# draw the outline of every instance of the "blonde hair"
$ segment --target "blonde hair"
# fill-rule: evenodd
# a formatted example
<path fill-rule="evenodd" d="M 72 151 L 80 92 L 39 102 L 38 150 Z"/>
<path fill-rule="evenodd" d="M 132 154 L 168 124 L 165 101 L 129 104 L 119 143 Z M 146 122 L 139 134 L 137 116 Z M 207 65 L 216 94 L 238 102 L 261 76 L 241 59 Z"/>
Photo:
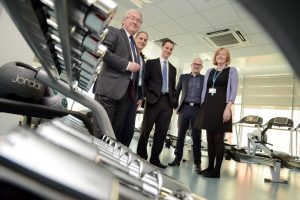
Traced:
<path fill-rule="evenodd" d="M 218 64 L 216 60 L 216 56 L 218 55 L 220 51 L 224 50 L 226 55 L 226 66 L 228 66 L 230 64 L 231 60 L 230 54 L 228 49 L 223 47 L 219 48 L 218 48 L 215 53 L 213 59 L 213 64 L 217 66 Z"/>

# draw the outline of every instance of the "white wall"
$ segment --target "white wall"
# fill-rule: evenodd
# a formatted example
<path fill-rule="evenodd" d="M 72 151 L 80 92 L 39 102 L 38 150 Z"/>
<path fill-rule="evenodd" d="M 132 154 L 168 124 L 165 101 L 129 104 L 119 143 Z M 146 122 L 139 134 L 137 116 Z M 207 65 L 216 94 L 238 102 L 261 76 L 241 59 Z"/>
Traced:
<path fill-rule="evenodd" d="M 5 9 L 1 8 L 0 9 L 0 42 L 0 66 L 8 62 L 15 61 L 20 61 L 29 64 L 31 64 L 34 56 L 33 53 L 22 36 L 9 16 Z"/>
<path fill-rule="evenodd" d="M 0 136 L 2 133 L 6 133 L 9 132 L 13 129 L 18 126 L 20 119 L 21 121 L 21 116 L 19 115 L 10 114 L 4 113 L 0 113 L 0 119 L 2 119 L 1 125 L 0 128 Z"/>
<path fill-rule="evenodd" d="M 20 33 L 9 16 L 5 9 L 0 4 L 0 62 L 0 68 L 4 64 L 8 62 L 15 61 L 20 61 L 28 64 L 32 64 L 33 53 Z M 3 119 L 1 123 L 0 129 L 0 133 L 4 133 L 18 126 L 18 123 L 21 117 L 22 116 L 4 113 L 0 113 L 0 118 Z"/>

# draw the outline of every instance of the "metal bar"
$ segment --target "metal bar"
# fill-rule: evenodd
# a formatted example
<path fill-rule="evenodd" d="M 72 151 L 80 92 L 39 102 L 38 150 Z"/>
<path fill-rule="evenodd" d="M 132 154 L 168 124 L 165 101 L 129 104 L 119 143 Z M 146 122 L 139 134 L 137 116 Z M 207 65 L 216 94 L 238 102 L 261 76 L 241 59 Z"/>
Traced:
<path fill-rule="evenodd" d="M 60 82 L 56 81 L 52 81 L 47 74 L 45 70 L 41 70 L 37 73 L 36 78 L 39 80 L 50 86 L 52 88 L 74 100 L 87 107 L 91 109 L 96 118 L 103 133 L 113 139 L 116 139 L 108 116 L 107 113 L 101 104 L 98 103 L 88 96 L 82 93 L 76 92 L 78 91 L 68 89 L 67 87 Z"/>
<path fill-rule="evenodd" d="M 70 49 L 71 49 L 69 33 L 69 24 L 68 7 L 72 3 L 68 4 L 67 5 L 67 0 L 55 0 L 55 9 L 57 18 L 56 18 L 59 29 L 58 30 L 60 38 L 63 54 L 65 66 L 66 68 L 66 73 L 69 81 L 68 82 L 71 90 L 74 90 L 73 85 L 72 64 L 71 54 Z"/>

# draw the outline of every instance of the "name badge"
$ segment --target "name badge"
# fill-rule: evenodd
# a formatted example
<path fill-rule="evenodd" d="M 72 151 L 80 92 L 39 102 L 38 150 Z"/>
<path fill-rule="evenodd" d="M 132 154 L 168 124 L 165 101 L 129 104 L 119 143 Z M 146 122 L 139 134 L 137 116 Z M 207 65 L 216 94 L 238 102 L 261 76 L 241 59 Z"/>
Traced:
<path fill-rule="evenodd" d="M 216 88 L 209 88 L 209 93 L 213 96 L 216 92 Z"/>

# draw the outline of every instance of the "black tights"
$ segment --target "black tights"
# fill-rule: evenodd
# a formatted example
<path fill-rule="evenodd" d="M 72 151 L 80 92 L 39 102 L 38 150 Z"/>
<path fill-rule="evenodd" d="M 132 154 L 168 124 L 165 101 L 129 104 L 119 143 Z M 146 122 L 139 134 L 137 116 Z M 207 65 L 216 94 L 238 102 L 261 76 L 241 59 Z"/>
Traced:
<path fill-rule="evenodd" d="M 209 161 L 208 170 L 214 170 L 219 173 L 220 173 L 220 171 L 224 155 L 224 139 L 225 133 L 218 132 L 212 131 L 206 131 L 207 133 L 208 154 Z"/>

